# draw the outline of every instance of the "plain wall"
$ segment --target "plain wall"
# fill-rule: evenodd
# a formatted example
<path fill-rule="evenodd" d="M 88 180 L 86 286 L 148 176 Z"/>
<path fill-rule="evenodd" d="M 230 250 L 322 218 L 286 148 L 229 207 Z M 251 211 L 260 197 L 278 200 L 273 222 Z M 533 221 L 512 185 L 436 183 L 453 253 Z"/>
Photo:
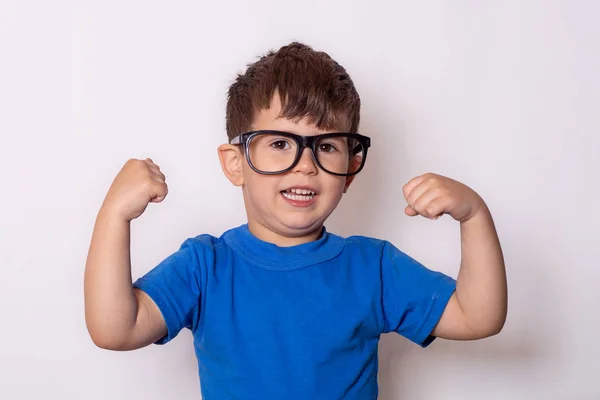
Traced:
<path fill-rule="evenodd" d="M 504 330 L 498 336 L 476 342 L 438 341 L 424 351 L 396 334 L 383 337 L 380 349 L 380 399 L 599 399 L 600 348 L 596 336 L 600 329 L 599 259 L 600 253 L 599 113 L 600 95 L 600 2 L 588 1 L 293 1 L 128 1 L 76 2 L 2 1 L 0 12 L 0 399 L 196 399 L 200 397 L 196 362 L 189 331 L 182 332 L 170 345 L 120 353 L 95 348 L 85 329 L 83 304 L 83 271 L 95 217 L 111 181 L 127 159 L 152 157 L 167 175 L 170 192 L 164 203 L 151 206 L 132 227 L 132 266 L 135 279 L 176 250 L 185 238 L 204 233 L 219 234 L 246 221 L 241 194 L 221 173 L 215 148 L 225 140 L 224 111 L 227 89 L 237 73 L 262 54 L 297 39 L 328 53 L 349 70 L 363 102 L 361 132 L 372 137 L 373 144 L 365 169 L 327 223 L 328 230 L 342 235 L 361 234 L 387 239 L 429 267 L 456 276 L 460 260 L 459 225 L 448 217 L 435 221 L 405 217 L 401 185 L 416 175 L 431 171 L 460 180 L 480 193 L 492 210 L 504 250 L 509 280 L 509 316 Z"/>

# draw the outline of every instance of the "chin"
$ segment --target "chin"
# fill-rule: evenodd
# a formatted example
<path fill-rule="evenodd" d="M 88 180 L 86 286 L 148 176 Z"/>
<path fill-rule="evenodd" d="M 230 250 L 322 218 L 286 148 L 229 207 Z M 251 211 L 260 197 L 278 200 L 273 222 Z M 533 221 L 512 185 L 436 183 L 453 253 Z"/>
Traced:
<path fill-rule="evenodd" d="M 311 233 L 317 229 L 320 229 L 325 222 L 326 218 L 309 218 L 306 216 L 302 216 L 298 215 L 300 216 L 284 218 L 280 219 L 279 224 L 284 232 L 286 236 L 293 237 L 297 237 L 304 236 Z"/>

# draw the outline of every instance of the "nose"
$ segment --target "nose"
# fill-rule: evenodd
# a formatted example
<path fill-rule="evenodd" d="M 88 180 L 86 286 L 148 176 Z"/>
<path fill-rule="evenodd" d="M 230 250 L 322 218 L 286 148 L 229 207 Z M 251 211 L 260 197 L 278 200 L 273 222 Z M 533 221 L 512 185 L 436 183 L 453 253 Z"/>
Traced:
<path fill-rule="evenodd" d="M 312 157 L 312 151 L 309 147 L 305 147 L 302 151 L 300 158 L 294 169 L 295 173 L 297 171 L 307 175 L 314 175 L 318 173 L 318 168 L 314 161 Z"/>

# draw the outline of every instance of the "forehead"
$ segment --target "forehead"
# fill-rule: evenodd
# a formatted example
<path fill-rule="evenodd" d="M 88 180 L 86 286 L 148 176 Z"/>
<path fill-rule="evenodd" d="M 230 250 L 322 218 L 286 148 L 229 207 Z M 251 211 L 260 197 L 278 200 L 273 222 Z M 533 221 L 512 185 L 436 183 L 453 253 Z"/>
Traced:
<path fill-rule="evenodd" d="M 269 108 L 261 110 L 256 114 L 252 126 L 252 130 L 275 130 L 284 131 L 301 135 L 313 135 L 332 132 L 336 132 L 339 130 L 323 130 L 319 129 L 313 124 L 308 123 L 305 118 L 298 120 L 293 120 L 280 116 L 282 108 L 278 93 L 275 92 Z"/>

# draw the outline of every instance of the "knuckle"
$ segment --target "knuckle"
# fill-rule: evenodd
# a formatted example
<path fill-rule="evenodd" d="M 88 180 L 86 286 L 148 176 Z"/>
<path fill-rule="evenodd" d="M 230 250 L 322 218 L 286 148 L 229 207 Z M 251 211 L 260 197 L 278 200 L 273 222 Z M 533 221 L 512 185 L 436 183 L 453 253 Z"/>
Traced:
<path fill-rule="evenodd" d="M 152 185 L 152 180 L 150 179 L 144 179 L 141 183 L 141 187 L 144 191 L 148 191 L 151 189 Z"/>
<path fill-rule="evenodd" d="M 149 166 L 145 163 L 142 162 L 142 164 L 140 166 L 143 170 L 145 174 L 145 176 L 150 177 L 152 177 L 153 173 L 153 172 L 150 166 Z"/>
<path fill-rule="evenodd" d="M 145 168 L 145 164 L 142 160 L 136 159 L 130 159 L 128 162 L 128 166 L 129 164 L 130 168 L 138 170 L 143 169 Z"/>
<path fill-rule="evenodd" d="M 412 206 L 412 208 L 416 211 L 422 211 L 423 209 L 421 202 L 417 201 L 415 201 Z"/>
<path fill-rule="evenodd" d="M 445 199 L 452 195 L 452 191 L 451 188 L 445 187 L 440 187 L 438 197 L 442 197 Z"/>

